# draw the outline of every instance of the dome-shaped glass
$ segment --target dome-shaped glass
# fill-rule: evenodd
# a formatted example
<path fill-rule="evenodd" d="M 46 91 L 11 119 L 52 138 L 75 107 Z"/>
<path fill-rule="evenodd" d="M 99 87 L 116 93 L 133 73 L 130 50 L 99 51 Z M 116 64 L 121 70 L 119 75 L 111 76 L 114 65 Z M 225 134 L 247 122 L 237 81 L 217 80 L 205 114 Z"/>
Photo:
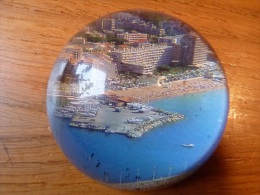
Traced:
<path fill-rule="evenodd" d="M 176 18 L 161 13 L 141 10 L 132 10 L 115 13 L 99 19 L 86 26 L 70 40 L 61 52 L 53 68 L 49 81 L 47 93 L 47 109 L 51 129 L 58 144 L 68 159 L 81 171 L 87 175 L 99 181 L 116 188 L 129 189 L 150 189 L 176 183 L 189 175 L 199 168 L 210 156 L 214 151 L 218 144 L 226 124 L 228 109 L 228 93 L 225 77 L 216 54 L 200 35 L 189 26 Z"/>

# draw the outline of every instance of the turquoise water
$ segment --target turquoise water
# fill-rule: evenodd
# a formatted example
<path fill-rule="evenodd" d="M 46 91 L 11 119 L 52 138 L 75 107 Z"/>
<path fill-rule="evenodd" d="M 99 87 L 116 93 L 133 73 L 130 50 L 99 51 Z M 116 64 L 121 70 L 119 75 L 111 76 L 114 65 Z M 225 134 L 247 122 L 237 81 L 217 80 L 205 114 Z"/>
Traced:
<path fill-rule="evenodd" d="M 178 112 L 185 115 L 185 120 L 159 127 L 148 132 L 139 138 L 129 138 L 123 135 L 111 134 L 83 129 L 75 128 L 69 126 L 69 120 L 50 116 L 51 127 L 57 142 L 69 160 L 79 169 L 84 173 L 93 178 L 102 181 L 110 183 L 131 182 L 154 179 L 164 177 L 174 176 L 196 168 L 202 165 L 214 151 L 217 146 L 225 127 L 228 111 L 228 93 L 225 88 L 216 90 L 164 99 L 162 99 L 149 103 L 153 106 L 166 110 L 174 112 Z M 194 144 L 194 148 L 189 148 L 183 147 L 183 144 Z"/>

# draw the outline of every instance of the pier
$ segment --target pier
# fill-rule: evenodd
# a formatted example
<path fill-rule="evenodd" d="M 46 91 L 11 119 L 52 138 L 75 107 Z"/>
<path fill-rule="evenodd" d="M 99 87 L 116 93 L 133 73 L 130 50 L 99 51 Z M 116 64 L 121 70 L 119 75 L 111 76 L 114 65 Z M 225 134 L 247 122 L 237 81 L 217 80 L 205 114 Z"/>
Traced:
<path fill-rule="evenodd" d="M 129 137 L 133 138 L 140 137 L 146 132 L 152 129 L 162 125 L 184 119 L 183 115 L 177 113 L 173 113 L 154 108 L 152 107 L 151 109 L 144 112 L 140 112 L 137 110 L 130 109 L 125 107 L 120 109 L 120 111 L 116 111 L 116 109 L 106 104 L 102 104 L 98 110 L 96 115 L 90 116 L 83 116 L 81 112 L 76 112 L 72 118 L 70 124 L 70 126 L 89 129 L 92 130 L 103 131 L 107 133 L 114 133 L 123 134 Z"/>

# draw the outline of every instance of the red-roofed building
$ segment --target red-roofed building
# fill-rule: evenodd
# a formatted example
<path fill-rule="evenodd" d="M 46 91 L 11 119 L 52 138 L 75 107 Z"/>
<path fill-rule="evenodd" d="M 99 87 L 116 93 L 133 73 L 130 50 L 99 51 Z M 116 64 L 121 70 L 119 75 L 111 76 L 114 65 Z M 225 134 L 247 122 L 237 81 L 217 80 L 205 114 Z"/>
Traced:
<path fill-rule="evenodd" d="M 106 91 L 105 94 L 102 95 L 102 98 L 105 104 L 110 104 L 114 107 L 123 107 L 127 105 L 127 103 L 130 103 L 136 101 L 134 98 L 125 96 L 117 96 L 114 92 L 110 91 Z"/>

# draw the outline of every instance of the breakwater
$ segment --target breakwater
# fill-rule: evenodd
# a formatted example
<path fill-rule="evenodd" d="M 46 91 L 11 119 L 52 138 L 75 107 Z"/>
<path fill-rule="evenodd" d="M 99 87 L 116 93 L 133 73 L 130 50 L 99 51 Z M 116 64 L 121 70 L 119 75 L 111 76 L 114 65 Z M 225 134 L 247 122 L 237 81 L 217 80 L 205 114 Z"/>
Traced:
<path fill-rule="evenodd" d="M 163 110 L 157 108 L 151 107 L 151 109 L 141 113 L 140 112 L 125 108 L 123 108 L 118 112 L 113 111 L 113 109 L 106 105 L 102 105 L 99 110 L 97 115 L 94 117 L 83 117 L 76 113 L 71 119 L 70 126 L 75 127 L 99 131 L 103 131 L 107 133 L 113 133 L 122 134 L 127 136 L 131 138 L 135 138 L 140 137 L 146 132 L 157 127 L 164 125 L 168 123 L 172 123 L 184 119 L 184 115 L 178 113 L 174 113 Z"/>
<path fill-rule="evenodd" d="M 144 133 L 154 128 L 164 125 L 168 123 L 176 122 L 177 121 L 182 120 L 184 119 L 184 115 L 179 114 L 175 113 L 175 114 L 165 111 L 158 109 L 156 109 L 156 112 L 158 112 L 162 114 L 164 114 L 164 116 L 153 120 L 147 121 L 144 122 L 131 129 L 126 132 L 126 135 L 133 138 L 137 137 L 141 137 Z"/>

